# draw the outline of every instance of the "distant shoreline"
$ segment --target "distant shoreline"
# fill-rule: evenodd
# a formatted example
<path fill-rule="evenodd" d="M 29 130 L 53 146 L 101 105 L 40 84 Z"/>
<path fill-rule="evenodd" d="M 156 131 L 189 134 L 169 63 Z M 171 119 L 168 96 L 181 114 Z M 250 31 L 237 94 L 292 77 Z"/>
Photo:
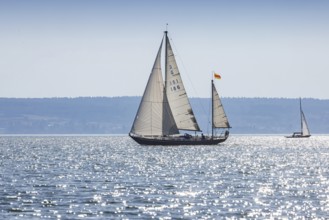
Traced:
<path fill-rule="evenodd" d="M 32 134 L 81 135 L 89 134 L 96 135 L 113 135 L 128 134 L 131 128 L 141 97 L 135 96 L 133 97 L 90 97 L 68 98 L 0 98 L 0 135 Z M 222 102 L 232 127 L 230 131 L 231 135 L 238 134 L 283 134 L 288 135 L 300 129 L 299 103 L 298 98 L 294 99 L 284 98 L 227 98 L 223 97 Z M 329 133 L 329 100 L 322 100 L 310 98 L 305 98 L 303 101 L 303 109 L 312 135 L 317 134 L 325 134 Z M 191 98 L 190 101 L 192 106 L 198 123 L 204 133 L 209 133 L 210 129 L 209 116 L 210 115 L 209 98 Z"/>

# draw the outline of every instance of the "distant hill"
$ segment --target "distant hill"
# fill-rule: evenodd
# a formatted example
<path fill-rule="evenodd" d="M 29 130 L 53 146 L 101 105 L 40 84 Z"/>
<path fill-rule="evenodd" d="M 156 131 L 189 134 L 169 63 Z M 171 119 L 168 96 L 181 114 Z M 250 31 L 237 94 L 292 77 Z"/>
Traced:
<path fill-rule="evenodd" d="M 0 133 L 5 134 L 125 134 L 129 132 L 137 110 L 141 97 L 83 97 L 79 98 L 0 98 Z M 232 127 L 231 133 L 248 134 L 288 134 L 299 130 L 300 123 L 299 108 L 299 101 L 296 99 L 272 98 L 223 98 L 222 101 Z M 307 99 L 303 99 L 303 107 L 310 129 L 313 134 L 318 133 L 329 133 L 329 100 Z M 209 99 L 203 98 L 192 98 L 191 103 L 199 123 L 204 132 L 210 131 L 209 120 L 210 104 Z"/>

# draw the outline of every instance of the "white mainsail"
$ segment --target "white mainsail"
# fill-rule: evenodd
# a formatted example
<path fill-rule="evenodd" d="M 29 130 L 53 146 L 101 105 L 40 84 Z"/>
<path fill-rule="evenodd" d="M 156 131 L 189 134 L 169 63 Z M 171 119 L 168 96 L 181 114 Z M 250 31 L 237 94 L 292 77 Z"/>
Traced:
<path fill-rule="evenodd" d="M 213 120 L 213 127 L 216 128 L 230 128 L 230 126 L 222 104 L 218 93 L 212 81 L 212 96 Z"/>
<path fill-rule="evenodd" d="M 303 136 L 307 136 L 311 134 L 310 133 L 306 120 L 305 116 L 302 110 L 301 111 L 301 118 L 302 120 L 301 127 L 302 125 L 301 130 Z"/>
<path fill-rule="evenodd" d="M 305 116 L 302 109 L 301 97 L 300 100 L 300 108 L 301 124 L 301 132 L 302 136 L 309 136 L 310 134 L 310 133 L 306 120 Z"/>
<path fill-rule="evenodd" d="M 191 106 L 188 99 L 178 67 L 176 62 L 175 57 L 168 38 L 166 34 L 166 55 L 167 57 L 165 79 L 166 83 L 165 83 L 168 100 L 170 104 L 171 110 L 176 123 L 178 129 L 185 130 L 201 131 L 195 117 Z"/>
<path fill-rule="evenodd" d="M 164 93 L 164 87 L 161 68 L 161 55 L 162 41 L 151 73 L 145 90 L 137 113 L 131 130 L 131 133 L 139 135 L 150 136 L 161 136 L 175 134 L 179 133 L 170 109 L 169 103 L 168 103 L 166 95 Z"/>

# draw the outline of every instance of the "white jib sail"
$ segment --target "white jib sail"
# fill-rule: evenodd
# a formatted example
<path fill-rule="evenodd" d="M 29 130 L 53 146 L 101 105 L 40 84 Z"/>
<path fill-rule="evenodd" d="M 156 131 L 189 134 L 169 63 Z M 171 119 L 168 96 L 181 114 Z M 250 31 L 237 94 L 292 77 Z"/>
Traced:
<path fill-rule="evenodd" d="M 168 37 L 166 37 L 167 43 L 167 63 L 165 76 L 166 78 L 166 92 L 173 116 L 177 125 L 178 129 L 185 130 L 190 130 L 201 131 L 195 117 L 191 106 L 188 99 L 178 67 L 169 41 Z"/>
<path fill-rule="evenodd" d="M 222 104 L 218 93 L 213 83 L 212 86 L 212 93 L 213 101 L 212 99 L 213 105 L 213 126 L 216 128 L 229 128 L 230 126 Z"/>
<path fill-rule="evenodd" d="M 164 87 L 161 69 L 161 55 L 162 41 L 161 44 L 145 90 L 137 113 L 130 133 L 147 136 L 160 136 L 174 134 L 178 134 L 179 132 L 176 125 L 174 120 L 166 97 L 164 94 Z"/>
<path fill-rule="evenodd" d="M 310 133 L 306 120 L 305 116 L 303 112 L 304 111 L 301 111 L 302 119 L 302 134 L 303 136 L 307 136 L 311 134 Z"/>

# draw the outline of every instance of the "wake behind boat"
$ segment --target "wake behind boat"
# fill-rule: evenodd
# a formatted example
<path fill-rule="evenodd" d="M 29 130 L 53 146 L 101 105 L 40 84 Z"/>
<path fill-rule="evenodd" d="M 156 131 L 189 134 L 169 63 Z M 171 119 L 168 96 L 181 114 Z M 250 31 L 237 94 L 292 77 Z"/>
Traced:
<path fill-rule="evenodd" d="M 295 132 L 290 136 L 284 136 L 287 138 L 307 138 L 311 136 L 306 119 L 302 109 L 301 98 L 300 99 L 300 109 L 301 125 L 301 131 L 299 132 Z"/>
<path fill-rule="evenodd" d="M 189 134 L 181 134 L 180 131 L 190 131 L 201 132 L 188 98 L 175 58 L 168 36 L 168 32 L 166 30 L 164 36 L 161 42 L 154 64 L 133 124 L 129 136 L 138 143 L 144 145 L 214 145 L 223 142 L 228 138 L 230 126 L 218 93 L 214 85 L 213 80 L 211 81 L 212 101 L 212 134 L 208 136 L 202 134 L 193 136 Z M 161 67 L 161 56 L 162 44 L 165 39 L 165 81 L 163 82 Z M 221 128 L 225 130 L 218 136 L 214 134 L 215 129 Z"/>

